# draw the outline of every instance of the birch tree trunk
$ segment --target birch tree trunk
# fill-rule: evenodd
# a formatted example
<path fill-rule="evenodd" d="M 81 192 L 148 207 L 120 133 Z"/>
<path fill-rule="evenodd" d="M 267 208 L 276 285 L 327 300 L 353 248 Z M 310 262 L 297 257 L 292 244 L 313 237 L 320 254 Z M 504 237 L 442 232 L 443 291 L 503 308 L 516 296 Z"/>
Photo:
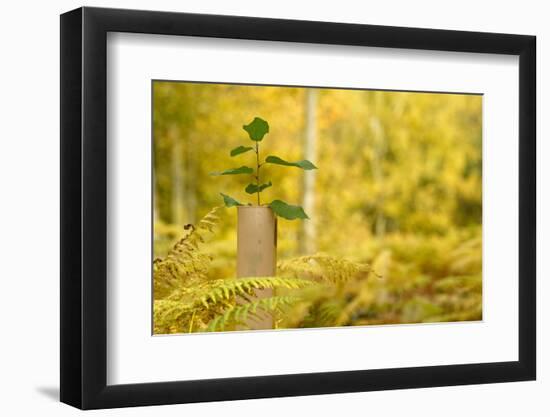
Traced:
<path fill-rule="evenodd" d="M 183 163 L 182 147 L 181 140 L 179 136 L 179 129 L 173 126 L 170 131 L 173 146 L 171 166 L 171 178 L 172 182 L 171 199 L 171 220 L 173 224 L 183 224 L 183 196 L 184 192 L 183 187 L 184 185 L 183 170 L 182 162 Z"/>
<path fill-rule="evenodd" d="M 303 197 L 302 206 L 310 219 L 302 222 L 302 226 L 300 244 L 300 252 L 306 254 L 312 254 L 316 252 L 316 232 L 315 209 L 315 190 L 316 170 L 309 170 L 304 171 L 303 184 Z M 305 95 L 305 117 L 304 152 L 304 159 L 315 162 L 317 160 L 316 156 L 317 134 L 317 111 L 318 91 L 315 89 L 307 89 Z"/>
<path fill-rule="evenodd" d="M 385 133 L 383 125 L 378 116 L 372 116 L 370 120 L 370 129 L 372 133 L 372 140 L 374 152 L 372 163 L 373 178 L 375 183 L 382 185 L 384 180 L 384 174 L 382 165 L 386 155 L 387 149 L 387 145 L 385 139 Z M 386 232 L 386 219 L 383 212 L 384 200 L 384 190 L 377 198 L 377 205 L 375 221 L 375 235 L 378 237 L 383 237 Z M 374 102 L 375 114 L 381 111 L 383 107 L 381 92 L 375 92 L 375 98 Z"/>
<path fill-rule="evenodd" d="M 157 180 L 157 176 L 155 172 L 156 170 L 155 166 L 153 166 L 152 183 L 152 194 L 151 199 L 152 197 L 153 219 L 153 224 L 156 224 L 159 220 L 158 198 Z"/>
<path fill-rule="evenodd" d="M 199 159 L 197 142 L 195 135 L 191 134 L 187 136 L 187 142 L 185 152 L 185 163 L 186 171 L 185 173 L 184 200 L 183 204 L 185 208 L 186 218 L 185 222 L 195 224 L 197 220 L 197 209 L 198 201 L 197 203 L 198 161 Z"/>

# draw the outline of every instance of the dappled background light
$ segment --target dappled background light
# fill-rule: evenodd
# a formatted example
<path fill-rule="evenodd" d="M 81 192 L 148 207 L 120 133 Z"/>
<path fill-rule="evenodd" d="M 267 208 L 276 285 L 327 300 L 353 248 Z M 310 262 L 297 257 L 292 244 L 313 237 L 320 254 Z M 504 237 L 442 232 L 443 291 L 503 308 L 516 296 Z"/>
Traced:
<path fill-rule="evenodd" d="M 300 169 L 271 165 L 262 167 L 262 177 L 274 185 L 261 193 L 266 202 L 276 199 L 303 206 L 311 219 L 304 221 L 278 220 L 278 258 L 280 262 L 304 255 L 324 254 L 372 266 L 372 273 L 366 275 L 350 297 L 350 290 L 336 289 L 332 295 L 348 307 L 354 293 L 357 304 L 341 325 L 473 320 L 481 320 L 482 120 L 482 96 L 472 95 L 334 89 L 321 89 L 155 81 L 153 86 L 154 202 L 154 251 L 156 257 L 164 257 L 175 242 L 185 234 L 184 225 L 196 223 L 214 207 L 223 205 L 221 191 L 241 201 L 254 203 L 254 197 L 243 192 L 250 179 L 245 175 L 212 177 L 210 172 L 246 165 L 252 166 L 253 152 L 230 158 L 229 149 L 251 144 L 242 126 L 257 116 L 269 121 L 270 130 L 261 146 L 262 157 L 273 154 L 292 161 L 310 159 L 319 169 L 312 174 Z M 220 209 L 218 228 L 204 247 L 214 258 L 208 272 L 209 279 L 234 278 L 236 265 L 236 209 Z M 283 321 L 287 327 L 308 327 L 305 313 L 290 309 Z"/>

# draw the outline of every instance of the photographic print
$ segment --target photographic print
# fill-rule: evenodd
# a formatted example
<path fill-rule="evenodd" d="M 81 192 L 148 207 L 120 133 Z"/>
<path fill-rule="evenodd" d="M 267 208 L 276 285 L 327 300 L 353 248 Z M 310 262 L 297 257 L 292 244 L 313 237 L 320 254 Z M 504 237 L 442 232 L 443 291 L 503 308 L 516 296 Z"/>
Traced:
<path fill-rule="evenodd" d="M 61 15 L 60 38 L 60 163 L 60 401 L 82 409 L 95 409 L 525 381 L 536 380 L 536 37 L 525 35 L 250 17 L 82 7 Z"/>
<path fill-rule="evenodd" d="M 423 92 L 191 82 L 175 80 L 156 80 L 152 82 L 153 216 L 153 333 L 157 335 L 217 332 L 475 321 L 482 320 L 482 95 L 470 93 Z"/>

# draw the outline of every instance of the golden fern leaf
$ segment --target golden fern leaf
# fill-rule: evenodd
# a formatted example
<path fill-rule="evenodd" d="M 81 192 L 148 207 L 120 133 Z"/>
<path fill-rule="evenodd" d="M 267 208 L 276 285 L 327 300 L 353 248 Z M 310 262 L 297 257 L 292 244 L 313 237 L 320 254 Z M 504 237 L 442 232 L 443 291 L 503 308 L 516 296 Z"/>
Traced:
<path fill-rule="evenodd" d="M 197 227 L 190 225 L 184 226 L 188 233 L 183 237 L 177 241 L 164 259 L 155 259 L 153 263 L 154 289 L 154 295 L 155 299 L 162 299 L 166 297 L 174 290 L 181 286 L 183 282 L 196 278 L 204 278 L 207 272 L 212 259 L 211 255 L 201 252 L 199 247 L 206 239 L 208 233 L 213 233 L 216 226 L 220 219 L 217 212 L 223 207 L 215 207 L 200 220 Z"/>
<path fill-rule="evenodd" d="M 296 297 L 288 296 L 277 296 L 273 297 L 254 300 L 248 303 L 236 305 L 224 312 L 223 314 L 216 317 L 209 323 L 207 331 L 224 331 L 229 326 L 234 329 L 237 326 L 246 326 L 246 322 L 251 319 L 259 318 L 260 311 L 267 312 L 282 312 L 284 308 L 289 306 L 297 301 Z"/>
<path fill-rule="evenodd" d="M 295 278 L 275 277 L 248 277 L 246 278 L 238 278 L 222 279 L 200 283 L 190 288 L 181 289 L 172 293 L 168 298 L 173 301 L 189 302 L 193 308 L 203 307 L 207 309 L 217 304 L 222 303 L 232 302 L 238 297 L 246 297 L 254 294 L 254 290 L 282 288 L 292 290 L 300 289 L 316 284 L 309 280 Z"/>
<path fill-rule="evenodd" d="M 179 287 L 163 300 L 155 300 L 154 307 L 155 332 L 160 332 L 164 329 L 165 333 L 174 333 L 189 332 L 191 328 L 197 331 L 204 330 L 207 323 L 215 317 L 222 315 L 225 309 L 230 309 L 237 305 L 237 299 L 247 300 L 254 295 L 254 290 L 280 288 L 290 290 L 295 290 L 316 285 L 313 281 L 294 278 L 270 277 L 251 277 L 247 278 L 236 278 L 202 282 L 193 282 L 192 285 Z"/>
<path fill-rule="evenodd" d="M 188 306 L 183 305 L 182 303 L 170 300 L 154 300 L 154 333 L 158 334 L 175 333 L 182 329 L 184 325 L 188 320 L 188 316 L 192 313 Z"/>
<path fill-rule="evenodd" d="M 321 254 L 304 256 L 285 261 L 279 263 L 278 268 L 283 275 L 288 275 L 298 277 L 308 277 L 315 280 L 336 283 L 346 282 L 358 276 L 368 275 L 372 268 L 367 264 L 354 262 L 344 259 Z"/>

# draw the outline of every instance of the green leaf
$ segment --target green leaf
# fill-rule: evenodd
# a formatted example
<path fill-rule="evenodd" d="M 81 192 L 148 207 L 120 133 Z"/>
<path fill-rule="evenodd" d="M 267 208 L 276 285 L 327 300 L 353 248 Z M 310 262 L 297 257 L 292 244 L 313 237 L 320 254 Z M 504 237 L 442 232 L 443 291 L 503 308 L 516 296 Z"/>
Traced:
<path fill-rule="evenodd" d="M 215 176 L 226 175 L 249 174 L 251 174 L 255 171 L 251 168 L 246 166 L 242 166 L 238 168 L 236 168 L 228 169 L 221 172 L 213 172 L 209 174 Z"/>
<path fill-rule="evenodd" d="M 230 155 L 231 157 L 236 156 L 243 153 L 247 152 L 253 149 L 253 147 L 238 146 L 230 151 Z"/>
<path fill-rule="evenodd" d="M 263 139 L 264 135 L 269 132 L 269 126 L 267 122 L 259 117 L 255 117 L 253 121 L 249 124 L 242 127 L 248 133 L 251 140 L 259 142 Z"/>
<path fill-rule="evenodd" d="M 269 205 L 277 216 L 290 220 L 299 219 L 310 219 L 304 211 L 302 207 L 293 205 L 290 205 L 283 201 L 279 200 L 274 200 Z"/>
<path fill-rule="evenodd" d="M 272 186 L 272 182 L 270 180 L 270 182 L 259 185 L 259 186 L 255 184 L 250 184 L 246 187 L 245 191 L 249 194 L 253 194 L 258 192 L 262 192 L 265 189 Z"/>
<path fill-rule="evenodd" d="M 268 163 L 287 166 L 291 166 L 298 167 L 305 170 L 310 170 L 317 169 L 317 168 L 314 164 L 307 160 L 303 160 L 295 162 L 292 162 L 286 161 L 276 156 L 271 155 L 266 158 L 265 162 Z"/>
<path fill-rule="evenodd" d="M 220 193 L 220 194 L 223 198 L 225 206 L 228 207 L 238 206 L 242 206 L 242 203 L 239 202 L 226 194 Z"/>

